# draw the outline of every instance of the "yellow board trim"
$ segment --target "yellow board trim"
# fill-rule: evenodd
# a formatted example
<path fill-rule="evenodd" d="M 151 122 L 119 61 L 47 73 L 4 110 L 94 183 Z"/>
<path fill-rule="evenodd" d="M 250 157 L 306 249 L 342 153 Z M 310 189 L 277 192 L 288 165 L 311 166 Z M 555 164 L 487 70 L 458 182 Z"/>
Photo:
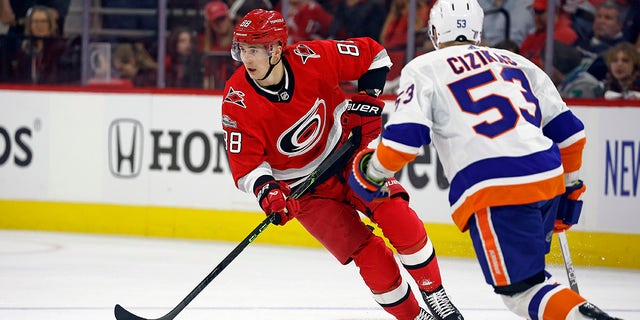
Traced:
<path fill-rule="evenodd" d="M 264 218 L 263 213 L 197 209 L 77 203 L 22 201 L 0 200 L 0 229 L 14 229 L 128 235 L 216 240 L 238 242 L 245 238 Z M 640 269 L 640 235 L 573 231 L 567 232 L 574 265 L 584 266 Z M 442 224 L 426 223 L 426 229 L 440 257 L 450 257 L 475 258 L 471 243 L 467 233 L 462 233 L 452 224 Z M 270 226 L 255 241 L 261 243 L 320 248 L 320 244 L 303 229 L 301 225 L 294 220 L 285 226 Z M 551 252 L 548 256 L 548 262 L 552 264 L 562 264 L 562 258 L 557 241 L 553 241 Z M 375 233 L 381 236 L 379 229 L 375 229 Z"/>

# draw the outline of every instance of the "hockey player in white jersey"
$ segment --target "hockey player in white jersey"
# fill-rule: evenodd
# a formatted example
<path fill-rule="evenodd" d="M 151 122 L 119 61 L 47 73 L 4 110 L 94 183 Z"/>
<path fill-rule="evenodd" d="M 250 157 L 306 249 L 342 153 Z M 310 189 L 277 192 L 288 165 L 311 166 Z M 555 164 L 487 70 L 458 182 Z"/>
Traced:
<path fill-rule="evenodd" d="M 483 12 L 476 0 L 439 0 L 431 9 L 429 25 L 430 37 L 437 50 L 415 58 L 402 69 L 395 111 L 391 115 L 376 149 L 363 150 L 355 157 L 349 183 L 360 196 L 371 201 L 388 196 L 383 187 L 385 181 L 415 158 L 422 146 L 432 143 L 438 153 L 450 183 L 449 199 L 453 221 L 463 233 L 468 231 L 486 281 L 503 300 L 508 309 L 522 318 L 551 320 L 560 319 L 614 319 L 566 286 L 555 282 L 545 268 L 545 256 L 549 251 L 553 232 L 564 231 L 577 222 L 583 205 L 580 196 L 586 189 L 580 177 L 583 150 L 586 140 L 583 123 L 567 108 L 549 77 L 526 58 L 508 51 L 480 46 Z"/>

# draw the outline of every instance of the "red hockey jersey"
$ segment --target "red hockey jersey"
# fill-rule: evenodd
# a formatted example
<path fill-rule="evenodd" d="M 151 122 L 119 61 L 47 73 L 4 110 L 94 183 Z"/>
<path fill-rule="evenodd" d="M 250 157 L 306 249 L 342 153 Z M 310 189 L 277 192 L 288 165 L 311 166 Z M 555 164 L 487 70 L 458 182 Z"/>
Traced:
<path fill-rule="evenodd" d="M 354 38 L 343 41 L 321 40 L 298 43 L 285 48 L 282 61 L 285 67 L 284 86 L 276 91 L 260 87 L 247 74 L 244 66 L 239 67 L 226 84 L 222 106 L 222 124 L 225 134 L 226 149 L 233 178 L 240 191 L 252 193 L 256 180 L 262 176 L 271 175 L 277 180 L 288 181 L 292 186 L 312 172 L 334 149 L 339 142 L 342 130 L 339 120 L 346 108 L 346 97 L 339 84 L 344 81 L 356 80 L 369 70 L 392 66 L 386 51 L 379 43 L 369 38 Z"/>

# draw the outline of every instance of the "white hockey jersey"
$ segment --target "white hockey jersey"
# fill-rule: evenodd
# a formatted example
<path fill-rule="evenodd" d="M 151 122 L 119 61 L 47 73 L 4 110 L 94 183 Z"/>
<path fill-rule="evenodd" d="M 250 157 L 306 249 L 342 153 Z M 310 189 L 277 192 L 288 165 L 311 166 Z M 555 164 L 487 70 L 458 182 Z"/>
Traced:
<path fill-rule="evenodd" d="M 492 206 L 524 204 L 552 198 L 564 191 L 563 173 L 577 172 L 581 165 L 582 150 L 586 140 L 582 122 L 567 108 L 552 82 L 544 72 L 524 57 L 505 50 L 469 45 L 458 45 L 437 50 L 416 58 L 403 67 L 395 110 L 386 125 L 376 156 L 381 165 L 390 170 L 395 171 L 418 153 L 422 145 L 433 142 L 450 183 L 449 201 L 452 209 L 453 220 L 462 231 L 466 230 L 467 219 L 477 210 Z"/>

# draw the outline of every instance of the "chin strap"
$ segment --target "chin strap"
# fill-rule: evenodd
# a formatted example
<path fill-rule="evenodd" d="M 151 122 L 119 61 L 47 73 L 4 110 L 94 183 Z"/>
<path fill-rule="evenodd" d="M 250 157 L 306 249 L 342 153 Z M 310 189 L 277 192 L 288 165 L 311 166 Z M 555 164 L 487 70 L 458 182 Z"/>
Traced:
<path fill-rule="evenodd" d="M 280 56 L 280 58 L 275 64 L 271 64 L 270 60 L 271 58 L 270 56 L 269 63 L 270 66 L 267 72 L 263 78 L 259 79 L 259 81 L 265 80 L 271 73 L 276 65 L 281 62 L 282 56 Z"/>

